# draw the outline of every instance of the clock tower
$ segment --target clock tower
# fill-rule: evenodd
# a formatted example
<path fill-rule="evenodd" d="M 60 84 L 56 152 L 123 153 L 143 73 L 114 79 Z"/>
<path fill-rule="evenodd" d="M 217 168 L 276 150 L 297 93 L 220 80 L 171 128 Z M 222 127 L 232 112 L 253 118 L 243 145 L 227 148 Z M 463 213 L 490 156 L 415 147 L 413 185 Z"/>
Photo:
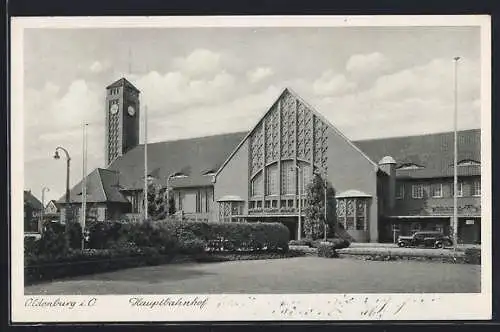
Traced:
<path fill-rule="evenodd" d="M 139 144 L 139 122 L 140 108 L 139 97 L 140 91 L 135 87 L 126 78 L 121 78 L 106 88 L 106 94 L 105 149 L 105 163 L 106 167 L 114 161 L 118 157 L 126 153 Z"/>

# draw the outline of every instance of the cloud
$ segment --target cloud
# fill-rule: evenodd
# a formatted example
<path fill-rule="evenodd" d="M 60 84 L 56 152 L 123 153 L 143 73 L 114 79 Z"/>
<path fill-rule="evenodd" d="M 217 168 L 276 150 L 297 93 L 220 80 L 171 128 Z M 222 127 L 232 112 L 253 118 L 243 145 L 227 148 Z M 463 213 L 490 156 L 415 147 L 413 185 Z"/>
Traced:
<path fill-rule="evenodd" d="M 90 65 L 89 70 L 93 73 L 100 73 L 107 69 L 108 67 L 107 65 L 102 63 L 98 61 L 95 61 Z"/>
<path fill-rule="evenodd" d="M 386 56 L 378 52 L 363 54 L 356 54 L 351 56 L 348 60 L 346 64 L 346 71 L 351 75 L 355 77 L 364 77 L 374 75 L 385 72 L 387 70 L 391 67 L 389 60 Z"/>
<path fill-rule="evenodd" d="M 392 74 L 382 76 L 377 79 L 371 88 L 364 90 L 358 90 L 354 93 L 341 96 L 328 96 L 316 100 L 318 107 L 331 122 L 345 132 L 347 136 L 353 139 L 399 135 L 415 135 L 424 132 L 436 132 L 451 131 L 453 127 L 453 111 L 454 107 L 453 88 L 453 65 L 450 60 L 437 58 L 423 65 L 407 68 Z M 458 75 L 464 78 L 459 81 L 459 109 L 458 122 L 459 128 L 478 128 L 480 124 L 480 73 L 478 63 L 472 61 L 462 63 Z"/>
<path fill-rule="evenodd" d="M 351 91 L 356 88 L 356 83 L 348 81 L 346 77 L 342 74 L 337 74 L 331 70 L 327 70 L 329 71 L 324 72 L 321 77 L 314 81 L 313 85 L 314 93 L 317 95 L 325 96 L 326 95 L 336 95 L 345 93 Z"/>
<path fill-rule="evenodd" d="M 185 74 L 194 77 L 202 76 L 206 75 L 210 75 L 220 71 L 220 67 L 222 60 L 222 55 L 211 51 L 206 49 L 196 49 L 186 57 L 182 58 L 178 58 L 174 59 L 174 67 L 176 68 Z"/>
<path fill-rule="evenodd" d="M 209 78 L 198 78 L 194 79 L 179 71 L 162 74 L 157 72 L 151 72 L 135 80 L 136 85 L 143 93 L 141 97 L 143 105 L 148 105 L 149 110 L 153 113 L 177 112 L 181 109 L 191 106 L 200 105 L 208 105 L 218 103 L 222 103 L 235 95 L 238 84 L 234 76 L 226 71 L 222 71 Z"/>
<path fill-rule="evenodd" d="M 269 67 L 259 67 L 247 72 L 247 79 L 248 79 L 250 83 L 256 83 L 261 81 L 273 75 L 274 73 L 273 69 Z"/>
<path fill-rule="evenodd" d="M 375 82 L 373 87 L 370 92 L 371 96 L 376 99 L 403 99 L 412 96 L 418 96 L 422 98 L 437 98 L 449 101 L 453 98 L 454 77 L 453 62 L 448 59 L 437 58 L 423 65 L 408 68 L 392 74 L 379 77 Z M 467 100 L 479 96 L 480 84 L 480 75 L 479 64 L 476 62 L 464 62 L 459 66 L 459 97 L 463 100 Z"/>

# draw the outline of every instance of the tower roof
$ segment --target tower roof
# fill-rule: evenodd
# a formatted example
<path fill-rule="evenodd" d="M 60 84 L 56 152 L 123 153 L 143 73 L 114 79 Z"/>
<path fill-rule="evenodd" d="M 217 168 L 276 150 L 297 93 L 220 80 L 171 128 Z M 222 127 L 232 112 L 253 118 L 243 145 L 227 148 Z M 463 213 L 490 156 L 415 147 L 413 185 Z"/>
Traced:
<path fill-rule="evenodd" d="M 130 82 L 125 78 L 123 77 L 106 87 L 106 89 L 120 87 L 126 86 L 140 93 L 140 90 L 139 90 Z"/>

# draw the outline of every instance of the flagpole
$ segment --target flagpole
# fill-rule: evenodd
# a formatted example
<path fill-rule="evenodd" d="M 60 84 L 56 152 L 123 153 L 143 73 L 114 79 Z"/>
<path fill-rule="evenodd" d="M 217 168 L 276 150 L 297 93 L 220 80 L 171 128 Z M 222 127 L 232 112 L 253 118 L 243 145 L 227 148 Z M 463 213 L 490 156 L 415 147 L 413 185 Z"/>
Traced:
<path fill-rule="evenodd" d="M 454 251 L 456 252 L 458 240 L 458 222 L 457 199 L 458 180 L 457 173 L 457 160 L 458 146 L 457 139 L 458 105 L 458 72 L 457 68 L 460 57 L 454 57 L 454 163 L 453 167 L 454 171 L 454 184 L 453 207 L 453 233 Z"/>
<path fill-rule="evenodd" d="M 82 197 L 81 230 L 82 234 L 81 243 L 81 248 L 83 251 L 85 241 L 84 236 L 84 232 L 86 221 L 86 206 L 87 196 L 86 198 L 87 192 L 87 174 L 86 176 L 87 170 L 87 133 L 86 131 L 88 124 L 84 122 L 83 127 L 83 164 L 82 171 L 83 175 L 82 188 Z"/>
<path fill-rule="evenodd" d="M 148 182 L 147 171 L 148 167 L 147 160 L 147 104 L 144 109 L 144 117 L 145 121 L 144 128 L 145 128 L 144 133 L 144 221 L 146 222 L 148 219 Z"/>

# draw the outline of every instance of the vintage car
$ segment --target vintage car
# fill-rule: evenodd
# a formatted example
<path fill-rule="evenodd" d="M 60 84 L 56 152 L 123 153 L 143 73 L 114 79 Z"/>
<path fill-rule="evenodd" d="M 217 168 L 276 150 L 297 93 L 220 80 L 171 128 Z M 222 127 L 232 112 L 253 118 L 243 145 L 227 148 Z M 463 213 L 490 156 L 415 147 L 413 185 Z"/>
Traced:
<path fill-rule="evenodd" d="M 399 247 L 420 247 L 418 246 L 437 248 L 442 248 L 446 246 L 451 246 L 453 243 L 449 237 L 445 235 L 440 232 L 435 232 L 429 231 L 427 232 L 417 232 L 410 236 L 399 236 L 397 243 Z"/>

